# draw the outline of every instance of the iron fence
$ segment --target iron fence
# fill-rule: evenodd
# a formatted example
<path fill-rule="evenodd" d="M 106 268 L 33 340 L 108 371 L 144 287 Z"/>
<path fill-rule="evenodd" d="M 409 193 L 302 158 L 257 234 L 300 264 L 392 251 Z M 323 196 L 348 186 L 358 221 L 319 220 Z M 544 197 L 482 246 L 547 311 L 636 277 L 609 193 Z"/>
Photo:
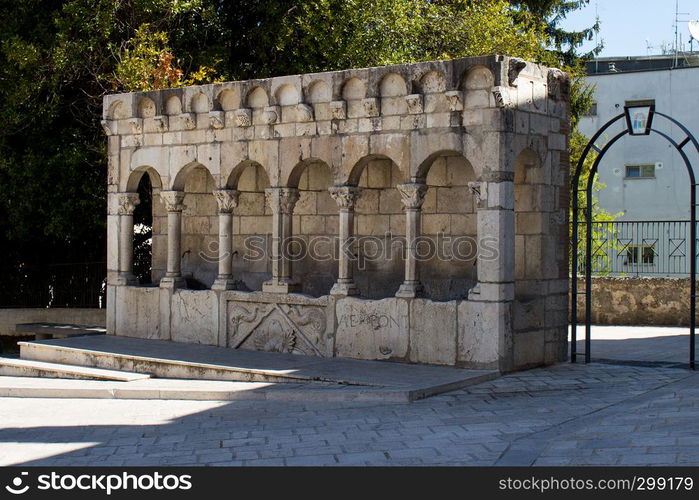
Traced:
<path fill-rule="evenodd" d="M 614 276 L 659 276 L 688 277 L 690 273 L 689 245 L 690 221 L 678 220 L 666 221 L 605 221 L 592 223 L 592 274 Z M 578 274 L 585 274 L 585 238 L 587 228 L 584 222 L 579 224 L 580 244 L 578 250 Z"/>
<path fill-rule="evenodd" d="M 105 308 L 106 290 L 106 262 L 83 262 L 58 264 L 22 266 L 10 273 L 0 295 L 0 307 L 6 308 L 13 307 L 55 307 Z"/>

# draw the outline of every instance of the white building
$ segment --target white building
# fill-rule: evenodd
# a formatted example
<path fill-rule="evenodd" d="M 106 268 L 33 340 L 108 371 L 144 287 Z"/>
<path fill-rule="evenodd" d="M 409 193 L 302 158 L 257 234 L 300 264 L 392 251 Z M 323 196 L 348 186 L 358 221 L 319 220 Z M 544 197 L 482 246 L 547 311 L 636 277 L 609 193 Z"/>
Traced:
<path fill-rule="evenodd" d="M 677 150 L 663 137 L 653 133 L 649 136 L 626 136 L 614 145 L 605 155 L 600 165 L 598 180 L 606 186 L 596 194 L 600 207 L 617 216 L 615 224 L 609 226 L 607 242 L 603 237 L 597 244 L 609 258 L 605 264 L 612 273 L 677 275 L 687 272 L 687 241 L 691 186 L 685 164 Z M 595 104 L 589 115 L 581 119 L 580 130 L 589 138 L 609 120 L 624 112 L 624 106 L 635 101 L 654 100 L 656 111 L 669 115 L 685 125 L 695 136 L 699 138 L 699 56 L 681 57 L 676 65 L 674 56 L 653 56 L 649 57 L 599 59 L 588 64 L 588 82 L 595 86 Z M 664 120 L 656 119 L 652 126 L 680 143 L 687 135 Z M 596 142 L 600 148 L 624 127 L 621 121 Z M 692 147 L 685 147 L 695 172 L 699 175 L 699 157 Z"/>

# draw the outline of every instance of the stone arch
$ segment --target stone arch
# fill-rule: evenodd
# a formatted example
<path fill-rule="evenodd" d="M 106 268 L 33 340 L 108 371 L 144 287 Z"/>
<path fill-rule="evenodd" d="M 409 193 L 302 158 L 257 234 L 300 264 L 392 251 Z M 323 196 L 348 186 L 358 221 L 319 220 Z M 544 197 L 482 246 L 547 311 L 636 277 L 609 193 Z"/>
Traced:
<path fill-rule="evenodd" d="M 345 81 L 342 87 L 342 98 L 345 100 L 354 100 L 363 99 L 366 95 L 366 85 L 364 81 L 356 77 L 352 77 Z"/>
<path fill-rule="evenodd" d="M 154 101 L 148 97 L 144 97 L 139 101 L 138 108 L 138 113 L 139 117 L 144 118 L 151 118 L 156 115 L 156 106 Z"/>
<path fill-rule="evenodd" d="M 182 113 L 182 104 L 178 96 L 170 96 L 165 102 L 165 114 L 170 116 L 174 115 L 178 115 Z"/>
<path fill-rule="evenodd" d="M 300 102 L 300 98 L 299 93 L 295 86 L 288 84 L 283 84 L 276 89 L 275 93 L 275 99 L 277 104 L 281 106 L 289 106 L 298 104 Z"/>
<path fill-rule="evenodd" d="M 447 88 L 446 77 L 442 72 L 432 70 L 423 75 L 420 80 L 420 86 L 421 92 L 425 94 L 445 92 Z"/>
<path fill-rule="evenodd" d="M 191 100 L 191 108 L 192 112 L 197 113 L 206 113 L 210 111 L 210 105 L 208 97 L 203 92 L 199 92 L 193 96 Z"/>
<path fill-rule="evenodd" d="M 160 199 L 159 193 L 162 188 L 162 182 L 160 176 L 156 170 L 149 166 L 141 166 L 131 172 L 127 181 L 126 191 L 138 193 L 140 203 L 135 207 L 134 214 L 133 257 L 133 272 L 141 285 L 150 285 L 158 282 L 165 272 L 166 266 L 167 235 L 161 233 L 166 224 L 166 213 Z"/>
<path fill-rule="evenodd" d="M 427 187 L 421 214 L 422 228 L 420 242 L 418 246 L 418 266 L 422 282 L 425 288 L 425 295 L 433 300 L 452 300 L 465 298 L 467 291 L 477 283 L 477 266 L 478 244 L 477 221 L 477 199 L 468 184 L 476 180 L 476 174 L 472 165 L 460 152 L 446 150 L 434 153 L 421 165 L 424 182 Z"/>
<path fill-rule="evenodd" d="M 158 173 L 156 169 L 150 166 L 144 165 L 145 166 L 140 166 L 131 171 L 128 177 L 125 188 L 125 192 L 137 192 L 137 189 L 143 175 L 149 175 L 151 184 L 155 188 L 162 189 L 162 182 L 160 174 Z"/>
<path fill-rule="evenodd" d="M 467 70 L 464 76 L 462 85 L 464 90 L 477 90 L 488 89 L 494 86 L 495 82 L 495 78 L 491 70 L 484 66 L 478 65 Z"/>
<path fill-rule="evenodd" d="M 238 189 L 238 185 L 242 176 L 249 167 L 260 168 L 266 180 L 266 186 L 270 185 L 268 174 L 261 164 L 253 160 L 244 160 L 235 165 L 234 167 L 228 175 L 224 185 L 226 189 Z"/>
<path fill-rule="evenodd" d="M 226 111 L 231 111 L 240 108 L 240 97 L 239 93 L 236 89 L 230 88 L 225 88 L 219 92 L 216 99 L 221 110 Z"/>
<path fill-rule="evenodd" d="M 256 86 L 249 91 L 246 96 L 246 106 L 250 108 L 256 108 L 265 107 L 269 105 L 269 100 L 268 96 L 266 92 L 262 87 Z"/>
<path fill-rule="evenodd" d="M 255 290 L 261 290 L 263 283 L 271 278 L 271 244 L 272 222 L 271 212 L 266 203 L 265 194 L 265 189 L 271 186 L 267 173 L 261 164 L 254 161 L 247 160 L 241 162 L 233 168 L 226 184 L 227 188 L 238 190 L 238 204 L 232 214 L 232 243 L 233 255 L 232 264 L 234 278 L 242 281 L 242 289 Z"/>
<path fill-rule="evenodd" d="M 456 150 L 446 149 L 442 149 L 428 155 L 419 165 L 415 173 L 414 178 L 419 182 L 425 182 L 429 172 L 436 159 L 442 157 L 459 156 L 463 156 L 462 152 Z M 468 162 L 472 169 L 473 169 L 471 162 Z"/>
<path fill-rule="evenodd" d="M 307 167 L 314 164 L 321 164 L 327 166 L 326 162 L 319 158 L 311 157 L 312 158 L 307 158 L 301 161 L 294 166 L 285 181 L 280 183 L 280 184 L 285 186 L 294 188 L 298 188 L 302 177 L 306 171 Z M 330 169 L 329 165 L 327 169 Z"/>
<path fill-rule="evenodd" d="M 288 186 L 298 188 L 299 198 L 295 205 L 292 224 L 293 232 L 293 243 L 289 248 L 290 254 L 300 256 L 293 259 L 293 280 L 301 285 L 301 292 L 315 297 L 329 294 L 329 293 L 338 276 L 338 264 L 334 250 L 339 225 L 337 204 L 328 191 L 334 184 L 333 172 L 330 166 L 322 160 L 312 158 L 300 162 L 292 170 Z"/>
<path fill-rule="evenodd" d="M 126 106 L 122 101 L 118 100 L 109 105 L 107 113 L 107 118 L 109 119 L 116 120 L 130 117 Z"/>
<path fill-rule="evenodd" d="M 387 73 L 381 80 L 379 87 L 379 92 L 382 97 L 394 97 L 407 95 L 408 92 L 406 82 L 401 76 L 396 73 Z"/>
<path fill-rule="evenodd" d="M 321 80 L 314 80 L 308 87 L 307 96 L 307 100 L 309 103 L 330 102 L 332 99 L 332 92 L 329 85 L 325 82 Z"/>
<path fill-rule="evenodd" d="M 199 168 L 207 171 L 207 173 L 213 177 L 213 175 L 206 166 L 195 161 L 186 165 L 179 170 L 171 183 L 170 189 L 177 191 L 183 191 L 188 178 L 192 171 Z"/>
<path fill-rule="evenodd" d="M 389 156 L 384 154 L 371 154 L 360 158 L 350 170 L 345 184 L 352 186 L 358 186 L 361 178 L 364 174 L 364 172 L 370 163 L 378 161 L 386 161 L 394 165 L 399 174 L 399 175 L 396 179 L 396 183 L 408 182 L 404 174 L 396 161 Z"/>
<path fill-rule="evenodd" d="M 200 163 L 193 162 L 180 170 L 172 188 L 184 192 L 182 219 L 181 252 L 181 260 L 182 276 L 186 279 L 188 288 L 195 289 L 209 289 L 214 282 L 218 269 L 218 213 L 217 204 L 213 192 L 217 187 L 214 177 L 208 169 Z"/>
<path fill-rule="evenodd" d="M 383 155 L 369 155 L 360 159 L 353 169 L 349 184 L 360 188 L 361 194 L 356 203 L 354 223 L 354 233 L 357 238 L 356 252 L 357 258 L 354 263 L 354 280 L 362 296 L 373 299 L 393 297 L 403 281 L 405 269 L 404 261 L 405 237 L 405 218 L 400 194 L 396 186 L 405 182 L 404 174 L 393 160 Z"/>

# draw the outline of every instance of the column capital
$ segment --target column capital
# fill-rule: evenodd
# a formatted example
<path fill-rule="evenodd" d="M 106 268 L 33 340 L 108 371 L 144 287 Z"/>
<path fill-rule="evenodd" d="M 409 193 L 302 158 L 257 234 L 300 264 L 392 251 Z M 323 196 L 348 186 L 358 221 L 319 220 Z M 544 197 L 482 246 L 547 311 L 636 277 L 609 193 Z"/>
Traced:
<path fill-rule="evenodd" d="M 357 201 L 361 196 L 362 190 L 353 186 L 333 186 L 328 188 L 331 196 L 336 202 L 339 209 L 346 210 L 354 210 Z"/>
<path fill-rule="evenodd" d="M 407 183 L 405 184 L 399 184 L 396 186 L 401 196 L 402 202 L 405 208 L 411 210 L 419 210 L 423 204 L 425 195 L 427 190 L 427 185 L 420 183 Z"/>
<path fill-rule="evenodd" d="M 218 204 L 219 213 L 231 213 L 238 205 L 238 201 L 239 191 L 230 189 L 221 189 L 213 191 L 213 194 Z"/>
<path fill-rule="evenodd" d="M 118 193 L 118 204 L 117 213 L 120 215 L 132 215 L 134 211 L 136 206 L 140 203 L 140 198 L 138 193 L 130 192 L 125 193 Z"/>
<path fill-rule="evenodd" d="M 299 198 L 299 190 L 295 188 L 278 187 L 266 188 L 265 193 L 266 202 L 272 211 L 273 213 L 292 214 L 295 204 Z"/>
<path fill-rule="evenodd" d="M 183 202 L 185 193 L 181 191 L 161 191 L 160 194 L 161 199 L 165 202 L 166 210 L 169 212 L 181 212 L 184 208 Z"/>

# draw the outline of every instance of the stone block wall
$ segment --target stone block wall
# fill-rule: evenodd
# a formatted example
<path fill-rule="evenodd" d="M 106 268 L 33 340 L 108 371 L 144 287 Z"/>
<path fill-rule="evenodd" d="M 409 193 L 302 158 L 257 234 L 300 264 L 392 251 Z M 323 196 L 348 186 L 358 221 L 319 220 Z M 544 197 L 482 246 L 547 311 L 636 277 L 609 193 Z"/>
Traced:
<path fill-rule="evenodd" d="M 599 325 L 643 325 L 666 326 L 689 326 L 690 318 L 690 278 L 646 277 L 592 277 L 592 323 Z M 585 297 L 582 293 L 578 298 L 578 323 L 585 324 Z M 579 288 L 583 290 L 584 277 L 579 277 Z"/>
<path fill-rule="evenodd" d="M 568 78 L 562 72 L 500 55 L 292 76 L 105 96 L 103 126 L 108 138 L 108 331 L 113 334 L 216 344 L 229 347 L 491 368 L 507 371 L 565 359 L 567 266 Z M 153 187 L 153 279 L 160 287 L 136 288 L 131 274 L 133 214 L 138 181 L 147 174 Z M 473 259 L 454 259 L 453 250 L 440 244 L 443 238 L 473 239 Z M 308 255 L 311 249 L 322 252 L 354 240 L 349 252 L 338 252 L 320 259 Z M 377 258 L 361 239 L 373 240 L 382 257 Z M 293 245 L 306 250 L 296 259 Z M 325 239 L 326 247 L 313 247 L 313 242 Z"/>

